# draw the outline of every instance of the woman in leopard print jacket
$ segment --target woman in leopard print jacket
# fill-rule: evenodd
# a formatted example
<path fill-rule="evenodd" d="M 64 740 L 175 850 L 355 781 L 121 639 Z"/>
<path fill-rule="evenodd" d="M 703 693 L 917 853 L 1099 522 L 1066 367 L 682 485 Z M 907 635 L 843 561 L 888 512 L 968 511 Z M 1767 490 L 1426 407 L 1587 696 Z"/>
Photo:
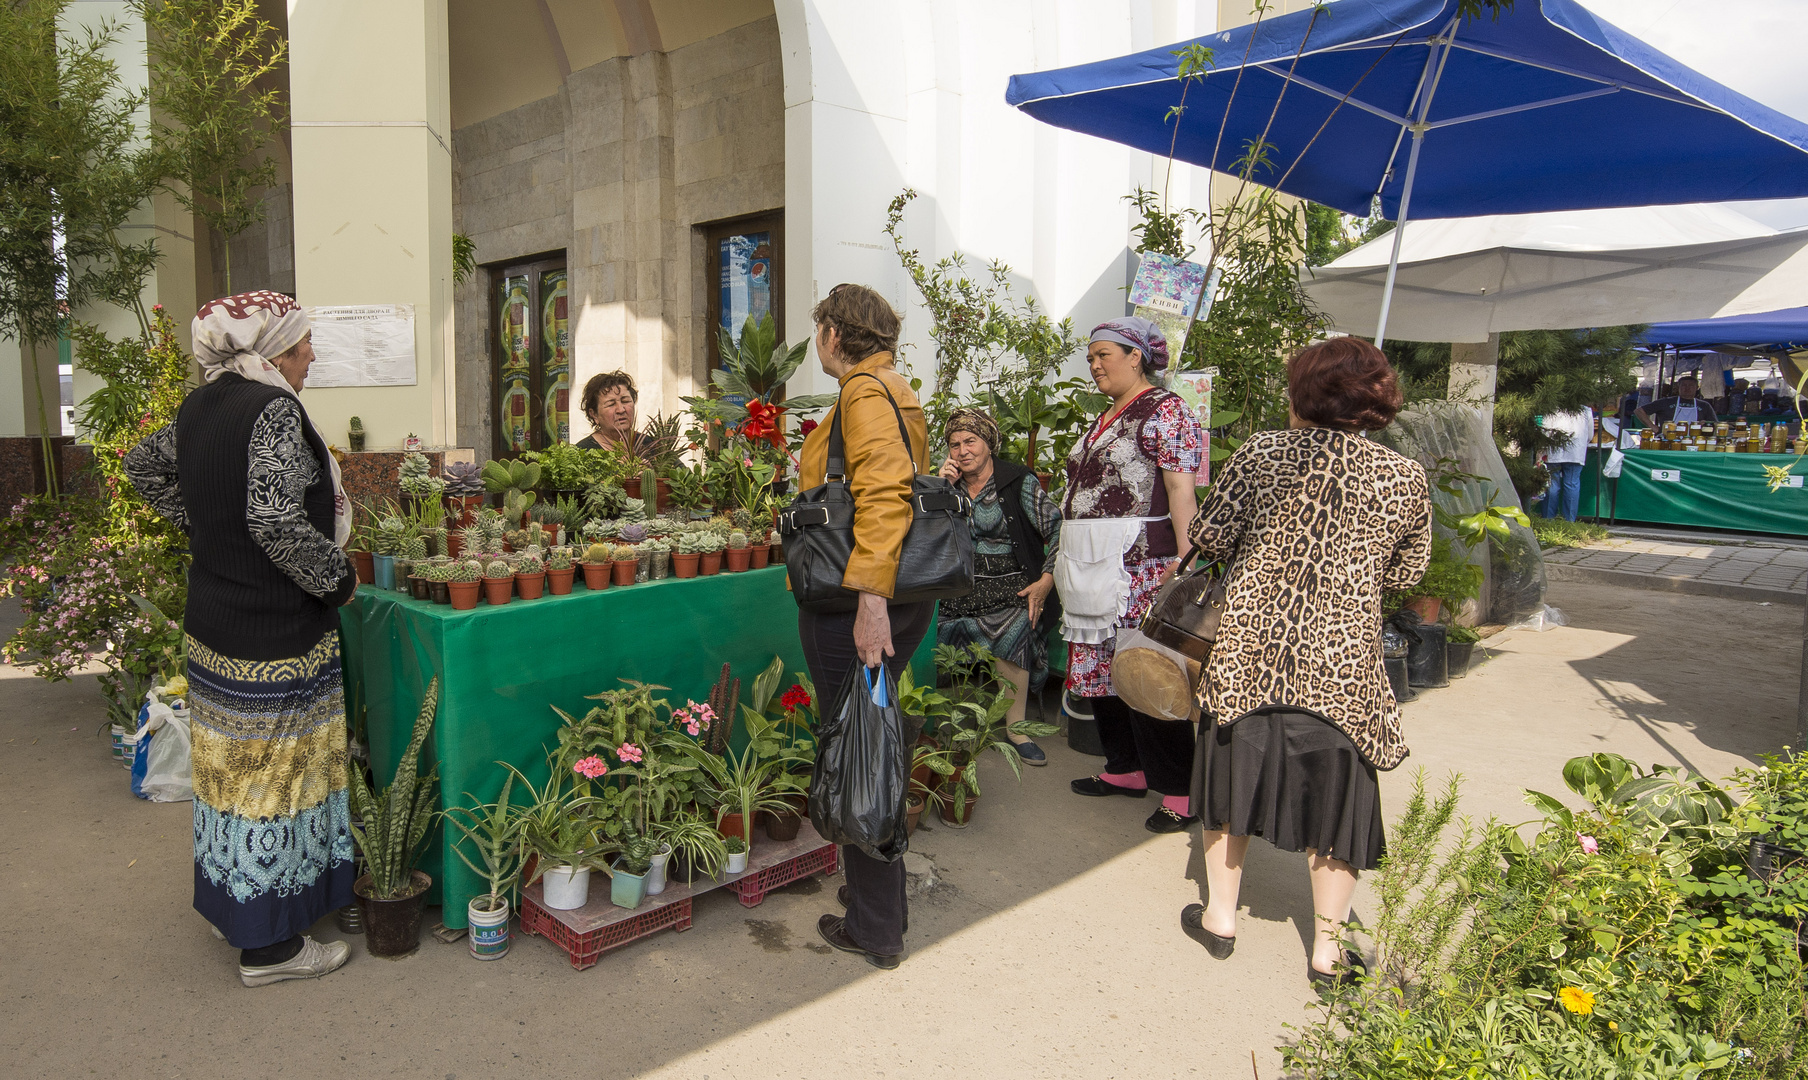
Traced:
<path fill-rule="evenodd" d="M 1315 984 L 1345 978 L 1362 960 L 1340 946 L 1359 870 L 1375 867 L 1384 849 L 1376 770 L 1395 768 L 1406 756 L 1398 708 L 1385 677 L 1380 641 L 1382 591 L 1408 588 L 1419 580 L 1430 558 L 1432 515 L 1426 476 L 1421 466 L 1363 436 L 1392 422 L 1402 398 L 1384 354 L 1364 340 L 1343 337 L 1305 348 L 1288 363 L 1291 428 L 1255 434 L 1230 458 L 1189 532 L 1206 558 L 1229 558 L 1226 608 L 1199 692 L 1203 722 L 1194 774 L 1192 812 L 1202 818 L 1210 905 L 1188 905 L 1182 926 L 1220 959 L 1233 948 L 1242 862 L 1251 835 L 1308 855 L 1317 931 L 1307 975 Z"/>

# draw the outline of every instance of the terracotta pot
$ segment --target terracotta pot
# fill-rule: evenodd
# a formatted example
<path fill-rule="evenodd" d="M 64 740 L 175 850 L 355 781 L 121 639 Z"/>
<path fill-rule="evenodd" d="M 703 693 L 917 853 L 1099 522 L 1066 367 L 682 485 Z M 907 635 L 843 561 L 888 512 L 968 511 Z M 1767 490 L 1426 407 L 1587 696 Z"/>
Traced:
<path fill-rule="evenodd" d="M 726 549 L 727 571 L 732 572 L 743 572 L 749 569 L 749 565 L 752 552 L 750 548 L 736 549 Z"/>
<path fill-rule="evenodd" d="M 369 874 L 360 877 L 354 884 L 354 892 L 361 908 L 366 929 L 365 937 L 368 952 L 373 956 L 395 958 L 412 954 L 419 946 L 425 896 L 431 884 L 431 877 L 416 869 L 412 874 L 413 893 L 405 898 L 379 901 L 367 895 L 371 882 Z"/>
<path fill-rule="evenodd" d="M 490 604 L 499 606 L 508 603 L 512 597 L 515 581 L 514 577 L 491 578 L 486 576 L 482 581 L 484 595 Z"/>
<path fill-rule="evenodd" d="M 462 537 L 456 530 L 448 533 L 445 553 L 449 558 L 458 559 L 462 557 L 463 545 Z"/>
<path fill-rule="evenodd" d="M 751 554 L 750 565 L 752 569 L 761 569 L 768 566 L 771 549 L 770 545 L 755 545 L 748 548 Z"/>
<path fill-rule="evenodd" d="M 907 835 L 913 834 L 926 807 L 926 800 L 920 795 L 911 795 L 907 801 Z"/>
<path fill-rule="evenodd" d="M 1408 610 L 1416 612 L 1424 623 L 1435 623 L 1440 616 L 1442 603 L 1438 597 L 1418 596 L 1408 600 L 1404 606 Z"/>
<path fill-rule="evenodd" d="M 671 558 L 671 567 L 674 578 L 692 578 L 698 575 L 701 553 L 672 553 Z"/>
<path fill-rule="evenodd" d="M 415 575 L 408 579 L 410 595 L 415 599 L 424 601 L 432 599 L 432 591 L 431 587 L 434 583 L 425 578 Z"/>
<path fill-rule="evenodd" d="M 446 581 L 427 581 L 432 602 L 436 604 L 450 604 L 449 587 L 450 583 Z"/>
<path fill-rule="evenodd" d="M 475 608 L 482 589 L 482 581 L 472 581 L 468 582 L 446 582 L 449 601 L 454 610 L 471 610 Z"/>
<path fill-rule="evenodd" d="M 699 573 L 703 576 L 711 576 L 716 574 L 721 570 L 722 556 L 722 551 L 702 553 L 699 565 Z"/>
<path fill-rule="evenodd" d="M 528 600 L 540 598 L 544 589 L 546 580 L 546 571 L 531 574 L 519 573 L 515 575 L 516 588 L 521 598 Z"/>
<path fill-rule="evenodd" d="M 545 572 L 549 590 L 552 595 L 568 595 L 572 590 L 576 566 L 560 569 L 549 569 Z"/>
<path fill-rule="evenodd" d="M 743 830 L 743 815 L 739 813 L 724 814 L 718 825 L 718 831 L 725 837 L 737 837 L 750 840 L 750 834 L 744 837 Z"/>
<path fill-rule="evenodd" d="M 978 799 L 963 786 L 959 787 L 950 782 L 943 786 L 941 794 L 944 801 L 939 813 L 944 823 L 953 828 L 963 828 L 971 824 Z"/>
<path fill-rule="evenodd" d="M 480 495 L 472 496 L 446 496 L 445 502 L 449 509 L 457 515 L 458 526 L 462 527 L 474 524 L 479 510 L 484 504 L 486 496 Z"/>
<path fill-rule="evenodd" d="M 612 578 L 614 584 L 623 586 L 635 584 L 639 564 L 637 559 L 621 560 L 612 563 Z"/>
<path fill-rule="evenodd" d="M 594 590 L 606 589 L 610 583 L 612 564 L 607 562 L 599 563 L 584 562 L 579 564 L 582 570 L 585 584 L 587 589 Z"/>
<path fill-rule="evenodd" d="M 372 553 L 368 551 L 352 551 L 350 555 L 355 568 L 359 584 L 374 584 L 376 580 Z"/>

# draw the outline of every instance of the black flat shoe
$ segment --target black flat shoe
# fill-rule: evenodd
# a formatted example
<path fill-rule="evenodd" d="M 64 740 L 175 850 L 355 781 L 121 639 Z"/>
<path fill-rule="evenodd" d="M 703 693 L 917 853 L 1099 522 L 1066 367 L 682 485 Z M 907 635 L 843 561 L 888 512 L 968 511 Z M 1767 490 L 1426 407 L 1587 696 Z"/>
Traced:
<path fill-rule="evenodd" d="M 836 899 L 840 906 L 845 910 L 849 905 L 849 887 L 845 884 L 837 888 Z M 908 912 L 903 917 L 901 929 L 902 933 L 908 933 Z"/>
<path fill-rule="evenodd" d="M 1199 821 L 1198 817 L 1180 815 L 1164 805 L 1158 808 L 1145 822 L 1145 827 L 1153 833 L 1162 834 L 1180 832 Z"/>
<path fill-rule="evenodd" d="M 1229 958 L 1233 953 L 1235 946 L 1235 936 L 1224 937 L 1205 929 L 1202 924 L 1202 917 L 1206 907 L 1201 904 L 1189 904 L 1184 907 L 1181 914 L 1181 923 L 1184 931 L 1190 937 L 1204 946 L 1213 958 L 1221 960 Z"/>
<path fill-rule="evenodd" d="M 838 950 L 863 956 L 870 965 L 885 970 L 897 969 L 901 961 L 901 955 L 886 955 L 869 952 L 852 940 L 847 934 L 843 918 L 825 914 L 818 919 L 818 932 L 826 943 Z"/>
<path fill-rule="evenodd" d="M 1129 788 L 1109 783 L 1097 775 L 1087 778 L 1077 779 L 1071 782 L 1070 787 L 1074 793 L 1091 797 L 1101 797 L 1111 795 L 1121 795 L 1141 799 L 1149 793 L 1147 788 Z"/>
<path fill-rule="evenodd" d="M 1321 995 L 1350 987 L 1367 974 L 1366 963 L 1359 954 L 1351 950 L 1345 950 L 1338 972 L 1331 974 L 1321 972 L 1308 963 L 1308 983 Z"/>

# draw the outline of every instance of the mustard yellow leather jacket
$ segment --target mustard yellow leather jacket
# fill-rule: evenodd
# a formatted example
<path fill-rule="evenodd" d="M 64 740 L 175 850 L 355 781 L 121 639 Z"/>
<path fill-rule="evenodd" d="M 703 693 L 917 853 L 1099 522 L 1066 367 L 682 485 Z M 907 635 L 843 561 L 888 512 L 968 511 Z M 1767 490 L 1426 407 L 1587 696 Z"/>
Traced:
<path fill-rule="evenodd" d="M 828 411 L 805 440 L 800 451 L 800 491 L 825 483 L 830 429 L 837 408 L 843 412 L 843 436 L 849 485 L 855 501 L 854 547 L 843 581 L 844 587 L 891 598 L 894 591 L 900 550 L 913 518 L 909 495 L 917 471 L 933 473 L 940 462 L 929 462 L 926 423 L 919 400 L 906 379 L 894 369 L 892 354 L 881 352 L 864 359 L 841 378 L 842 400 Z M 901 410 L 911 443 L 908 452 L 899 434 L 897 418 L 878 380 L 862 376 L 869 373 L 882 380 Z"/>

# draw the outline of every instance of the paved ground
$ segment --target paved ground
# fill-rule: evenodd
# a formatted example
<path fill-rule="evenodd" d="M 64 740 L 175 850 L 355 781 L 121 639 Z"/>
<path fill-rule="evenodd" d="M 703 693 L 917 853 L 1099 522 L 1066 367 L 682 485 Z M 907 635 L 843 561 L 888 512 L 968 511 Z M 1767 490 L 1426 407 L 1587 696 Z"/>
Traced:
<path fill-rule="evenodd" d="M 136 802 L 94 731 L 102 716 L 90 679 L 53 687 L 0 667 L 0 901 L 15 914 L 0 978 L 0 1074 L 23 1077 L 280 1075 L 289 1080 L 376 1074 L 440 1079 L 515 1076 L 707 1078 L 1022 1077 L 1247 1077 L 1279 1076 L 1275 1046 L 1305 1014 L 1309 899 L 1300 858 L 1253 845 L 1236 956 L 1217 963 L 1178 932 L 1177 911 L 1202 892 L 1196 838 L 1143 832 L 1150 803 L 1074 798 L 1065 784 L 1098 764 L 1053 744 L 1050 765 L 1016 785 L 989 766 L 985 801 L 969 831 L 920 830 L 915 848 L 931 858 L 943 883 L 912 908 L 911 957 L 887 974 L 819 945 L 812 926 L 832 905 L 834 881 L 802 883 L 748 912 L 723 895 L 698 902 L 694 930 L 647 939 L 577 973 L 544 941 L 522 939 L 503 961 L 480 965 L 459 947 L 429 943 L 406 961 L 382 962 L 357 951 L 347 968 L 324 980 L 244 990 L 234 978 L 235 957 L 191 910 L 190 807 Z M 1526 820 L 1520 787 L 1561 792 L 1560 764 L 1575 754 L 1604 749 L 1720 775 L 1793 737 L 1802 613 L 1790 608 L 1563 582 L 1550 595 L 1571 625 L 1495 638 L 1492 658 L 1471 675 L 1406 707 L 1410 761 L 1383 779 L 1384 806 L 1398 808 L 1416 767 L 1434 780 L 1462 770 L 1470 813 Z M 1735 641 L 1741 660 L 1728 665 L 1722 646 Z M 330 918 L 315 932 L 336 939 Z"/>
<path fill-rule="evenodd" d="M 1585 546 L 1544 553 L 1547 572 L 1552 580 L 1587 581 L 1693 594 L 1801 605 L 1808 586 L 1808 548 L 1784 541 L 1738 540 L 1672 534 L 1662 537 L 1617 534 Z"/>

